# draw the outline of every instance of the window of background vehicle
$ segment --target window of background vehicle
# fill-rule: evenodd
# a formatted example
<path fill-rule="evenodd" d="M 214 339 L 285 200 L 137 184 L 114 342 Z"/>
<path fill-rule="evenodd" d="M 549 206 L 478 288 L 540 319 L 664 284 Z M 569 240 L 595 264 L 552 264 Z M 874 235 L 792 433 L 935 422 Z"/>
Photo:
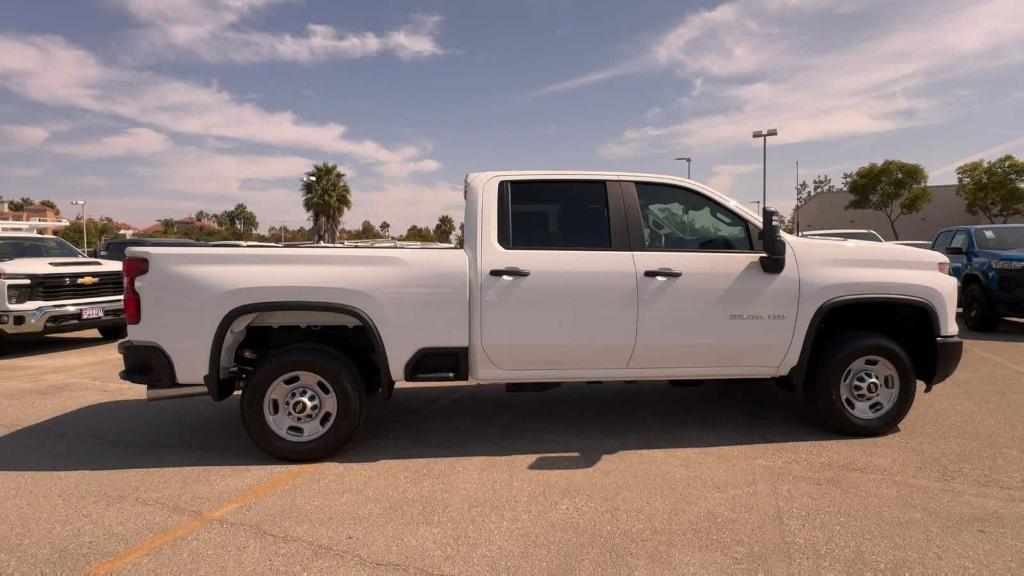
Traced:
<path fill-rule="evenodd" d="M 975 237 L 975 241 L 979 249 L 984 250 L 1012 250 L 1024 248 L 1024 226 L 1015 227 L 987 228 L 976 229 L 974 233 Z"/>
<path fill-rule="evenodd" d="M 932 249 L 937 251 L 944 252 L 949 245 L 955 231 L 949 230 L 940 233 L 936 238 L 932 246 Z"/>
<path fill-rule="evenodd" d="M 753 251 L 750 228 L 747 222 L 734 213 L 716 202 L 694 191 L 667 185 L 636 183 L 636 187 L 643 224 L 645 245 L 648 250 L 720 250 Z"/>
<path fill-rule="evenodd" d="M 968 245 L 968 237 L 967 232 L 963 230 L 958 230 L 955 234 L 949 246 L 962 248 L 966 252 Z"/>
<path fill-rule="evenodd" d="M 544 182 L 512 181 L 502 188 L 499 194 L 499 244 L 508 249 L 610 250 L 612 246 L 611 239 L 607 185 L 602 181 L 550 181 Z"/>

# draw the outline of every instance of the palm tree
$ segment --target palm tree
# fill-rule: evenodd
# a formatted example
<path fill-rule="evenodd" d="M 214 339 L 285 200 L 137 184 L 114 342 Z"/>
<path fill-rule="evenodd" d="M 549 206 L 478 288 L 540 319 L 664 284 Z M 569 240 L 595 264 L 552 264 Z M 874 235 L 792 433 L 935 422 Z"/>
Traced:
<path fill-rule="evenodd" d="M 300 190 L 303 196 L 303 206 L 309 214 L 314 242 L 320 242 L 332 244 L 337 242 L 339 230 L 344 212 L 351 208 L 351 192 L 345 180 L 345 175 L 339 172 L 336 165 L 325 162 L 314 166 L 312 170 L 306 172 Z"/>
<path fill-rule="evenodd" d="M 455 230 L 455 223 L 451 216 L 445 214 L 440 216 L 434 230 L 434 234 L 437 238 L 438 242 L 442 242 L 447 243 L 451 241 L 451 237 Z"/>
<path fill-rule="evenodd" d="M 389 237 L 390 224 L 386 221 L 382 221 L 379 226 L 379 228 L 386 238 Z"/>

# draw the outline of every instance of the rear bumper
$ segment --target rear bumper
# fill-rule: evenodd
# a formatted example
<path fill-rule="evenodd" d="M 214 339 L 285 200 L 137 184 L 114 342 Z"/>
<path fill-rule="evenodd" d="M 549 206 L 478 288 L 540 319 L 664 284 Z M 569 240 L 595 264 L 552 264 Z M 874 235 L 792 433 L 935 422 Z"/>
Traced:
<path fill-rule="evenodd" d="M 210 395 L 206 385 L 181 385 L 177 383 L 174 367 L 172 362 L 165 352 L 157 345 L 126 340 L 119 343 L 118 352 L 123 356 L 124 370 L 120 371 L 119 376 L 122 380 L 147 386 L 147 399 L 150 401 Z"/>
<path fill-rule="evenodd" d="M 29 337 L 124 325 L 123 308 L 123 299 L 95 302 L 71 305 L 45 306 L 33 310 L 19 311 L 0 311 L 5 318 L 0 318 L 0 334 L 8 338 Z M 81 313 L 84 308 L 98 308 L 103 308 L 103 317 L 98 319 L 81 320 Z"/>
<path fill-rule="evenodd" d="M 963 348 L 963 341 L 958 337 L 952 337 L 940 337 L 936 339 L 935 370 L 931 381 L 927 382 L 927 388 L 942 382 L 949 378 L 956 370 L 960 362 Z"/>

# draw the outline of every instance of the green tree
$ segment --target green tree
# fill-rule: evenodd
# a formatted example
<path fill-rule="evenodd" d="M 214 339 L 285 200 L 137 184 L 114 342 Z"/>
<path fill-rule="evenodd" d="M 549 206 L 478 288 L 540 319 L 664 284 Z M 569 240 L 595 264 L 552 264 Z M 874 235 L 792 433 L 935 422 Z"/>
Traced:
<path fill-rule="evenodd" d="M 459 231 L 454 240 L 455 245 L 460 248 L 464 248 L 464 222 L 459 224 Z"/>
<path fill-rule="evenodd" d="M 34 200 L 30 197 L 25 196 L 15 200 L 10 200 L 8 204 L 10 210 L 14 212 L 21 212 L 26 208 L 34 204 Z"/>
<path fill-rule="evenodd" d="M 434 226 L 434 235 L 437 239 L 437 241 L 446 243 L 451 242 L 451 237 L 455 230 L 455 223 L 451 216 L 444 214 L 439 217 L 437 224 Z"/>
<path fill-rule="evenodd" d="M 258 219 L 254 213 L 243 203 L 239 203 L 232 209 L 223 211 L 216 216 L 217 221 L 220 226 L 241 239 L 249 239 L 258 227 Z"/>
<path fill-rule="evenodd" d="M 922 165 L 889 159 L 881 163 L 871 163 L 858 169 L 852 173 L 843 174 L 845 187 L 852 197 L 846 208 L 874 210 L 883 214 L 889 222 L 894 238 L 900 240 L 895 224 L 902 216 L 917 213 L 931 201 L 931 193 L 926 186 L 928 176 Z"/>
<path fill-rule="evenodd" d="M 314 242 L 337 243 L 342 218 L 346 210 L 351 209 L 351 191 L 345 180 L 345 175 L 339 172 L 336 165 L 323 162 L 306 173 L 300 189 L 303 196 L 303 207 L 310 214 Z"/>
<path fill-rule="evenodd" d="M 390 225 L 387 221 L 382 221 L 379 226 L 380 231 L 382 232 L 385 238 L 389 237 Z"/>
<path fill-rule="evenodd" d="M 89 219 L 86 223 L 86 232 L 88 243 L 88 248 L 96 248 L 103 240 L 116 237 L 118 233 L 117 226 L 110 217 L 101 217 L 98 219 Z M 82 243 L 82 228 L 83 224 L 81 218 L 77 218 L 68 225 L 57 232 L 57 235 L 80 249 L 83 248 Z"/>
<path fill-rule="evenodd" d="M 60 214 L 60 210 L 56 203 L 49 199 L 45 199 L 38 202 L 41 205 L 47 207 L 54 211 L 59 215 Z"/>
<path fill-rule="evenodd" d="M 162 231 L 165 236 L 173 236 L 177 231 L 177 220 L 174 218 L 164 218 L 157 221 L 161 224 Z"/>
<path fill-rule="evenodd" d="M 995 223 L 997 219 L 1001 219 L 1002 223 L 1006 223 L 1010 217 L 1024 215 L 1024 162 L 1011 155 L 1006 155 L 993 161 L 978 160 L 966 163 L 958 167 L 956 171 L 958 183 L 957 195 L 964 199 L 967 212 L 973 215 L 984 215 L 990 223 Z"/>
<path fill-rule="evenodd" d="M 361 225 L 359 230 L 350 233 L 346 235 L 346 239 L 377 239 L 382 237 L 382 235 L 378 229 L 368 220 L 364 220 Z"/>
<path fill-rule="evenodd" d="M 422 227 L 415 225 L 411 225 L 404 236 L 399 239 L 409 241 L 432 242 L 437 240 L 429 226 Z"/>

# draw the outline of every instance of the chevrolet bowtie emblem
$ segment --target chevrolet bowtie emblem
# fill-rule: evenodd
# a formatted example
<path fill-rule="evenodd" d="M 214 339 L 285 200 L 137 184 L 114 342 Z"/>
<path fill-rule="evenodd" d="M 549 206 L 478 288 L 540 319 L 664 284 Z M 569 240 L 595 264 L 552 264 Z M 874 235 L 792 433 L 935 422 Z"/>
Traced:
<path fill-rule="evenodd" d="M 98 278 L 87 276 L 88 277 L 83 277 L 76 280 L 76 284 L 85 285 L 92 285 L 97 283 L 100 281 Z"/>

